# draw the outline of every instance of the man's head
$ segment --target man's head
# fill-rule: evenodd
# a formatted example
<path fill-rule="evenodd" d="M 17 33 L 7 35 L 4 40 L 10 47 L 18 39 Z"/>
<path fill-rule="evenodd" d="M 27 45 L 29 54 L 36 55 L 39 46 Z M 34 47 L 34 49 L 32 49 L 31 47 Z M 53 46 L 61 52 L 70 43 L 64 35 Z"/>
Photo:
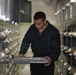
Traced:
<path fill-rule="evenodd" d="M 44 26 L 45 28 L 46 20 L 46 16 L 44 12 L 40 11 L 38 12 L 36 12 L 34 16 L 34 23 L 37 29 L 39 30 L 43 29 Z"/>
<path fill-rule="evenodd" d="M 46 16 L 44 12 L 40 11 L 38 12 L 36 12 L 34 16 L 35 21 L 36 20 L 40 19 L 45 20 L 46 18 Z"/>

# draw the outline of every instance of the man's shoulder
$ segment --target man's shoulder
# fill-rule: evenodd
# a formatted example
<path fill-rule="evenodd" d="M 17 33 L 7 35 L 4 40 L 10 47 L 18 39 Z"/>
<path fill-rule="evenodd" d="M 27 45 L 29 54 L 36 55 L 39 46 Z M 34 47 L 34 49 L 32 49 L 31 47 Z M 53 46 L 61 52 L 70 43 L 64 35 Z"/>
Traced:
<path fill-rule="evenodd" d="M 49 25 L 49 26 L 52 31 L 60 32 L 59 31 L 53 24 L 52 24 Z"/>
<path fill-rule="evenodd" d="M 29 30 L 32 30 L 34 28 L 34 24 L 33 24 L 29 26 Z"/>
<path fill-rule="evenodd" d="M 30 27 L 30 28 L 34 28 L 34 24 L 33 23 Z"/>

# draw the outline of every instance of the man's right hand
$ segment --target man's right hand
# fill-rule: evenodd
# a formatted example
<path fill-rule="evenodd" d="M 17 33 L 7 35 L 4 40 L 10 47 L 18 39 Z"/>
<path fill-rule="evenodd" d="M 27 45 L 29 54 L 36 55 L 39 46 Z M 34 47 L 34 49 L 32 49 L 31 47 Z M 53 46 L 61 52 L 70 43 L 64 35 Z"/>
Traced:
<path fill-rule="evenodd" d="M 20 54 L 15 57 L 24 57 L 24 55 L 22 54 Z"/>

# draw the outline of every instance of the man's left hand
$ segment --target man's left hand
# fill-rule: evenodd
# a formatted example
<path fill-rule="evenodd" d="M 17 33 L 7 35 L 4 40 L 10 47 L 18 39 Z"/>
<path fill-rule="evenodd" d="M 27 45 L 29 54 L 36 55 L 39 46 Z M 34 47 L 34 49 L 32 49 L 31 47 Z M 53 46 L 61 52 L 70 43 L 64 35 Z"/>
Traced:
<path fill-rule="evenodd" d="M 47 63 L 43 65 L 48 66 L 51 64 L 51 58 L 49 56 L 45 56 L 45 57 L 47 61 Z"/>

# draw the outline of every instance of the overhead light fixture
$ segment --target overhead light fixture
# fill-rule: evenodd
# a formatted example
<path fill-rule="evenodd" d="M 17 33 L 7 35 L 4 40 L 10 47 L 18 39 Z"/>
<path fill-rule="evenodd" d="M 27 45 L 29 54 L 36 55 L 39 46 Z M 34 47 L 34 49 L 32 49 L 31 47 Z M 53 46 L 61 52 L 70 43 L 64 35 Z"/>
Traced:
<path fill-rule="evenodd" d="M 76 0 L 72 0 L 69 2 L 76 2 Z"/>

